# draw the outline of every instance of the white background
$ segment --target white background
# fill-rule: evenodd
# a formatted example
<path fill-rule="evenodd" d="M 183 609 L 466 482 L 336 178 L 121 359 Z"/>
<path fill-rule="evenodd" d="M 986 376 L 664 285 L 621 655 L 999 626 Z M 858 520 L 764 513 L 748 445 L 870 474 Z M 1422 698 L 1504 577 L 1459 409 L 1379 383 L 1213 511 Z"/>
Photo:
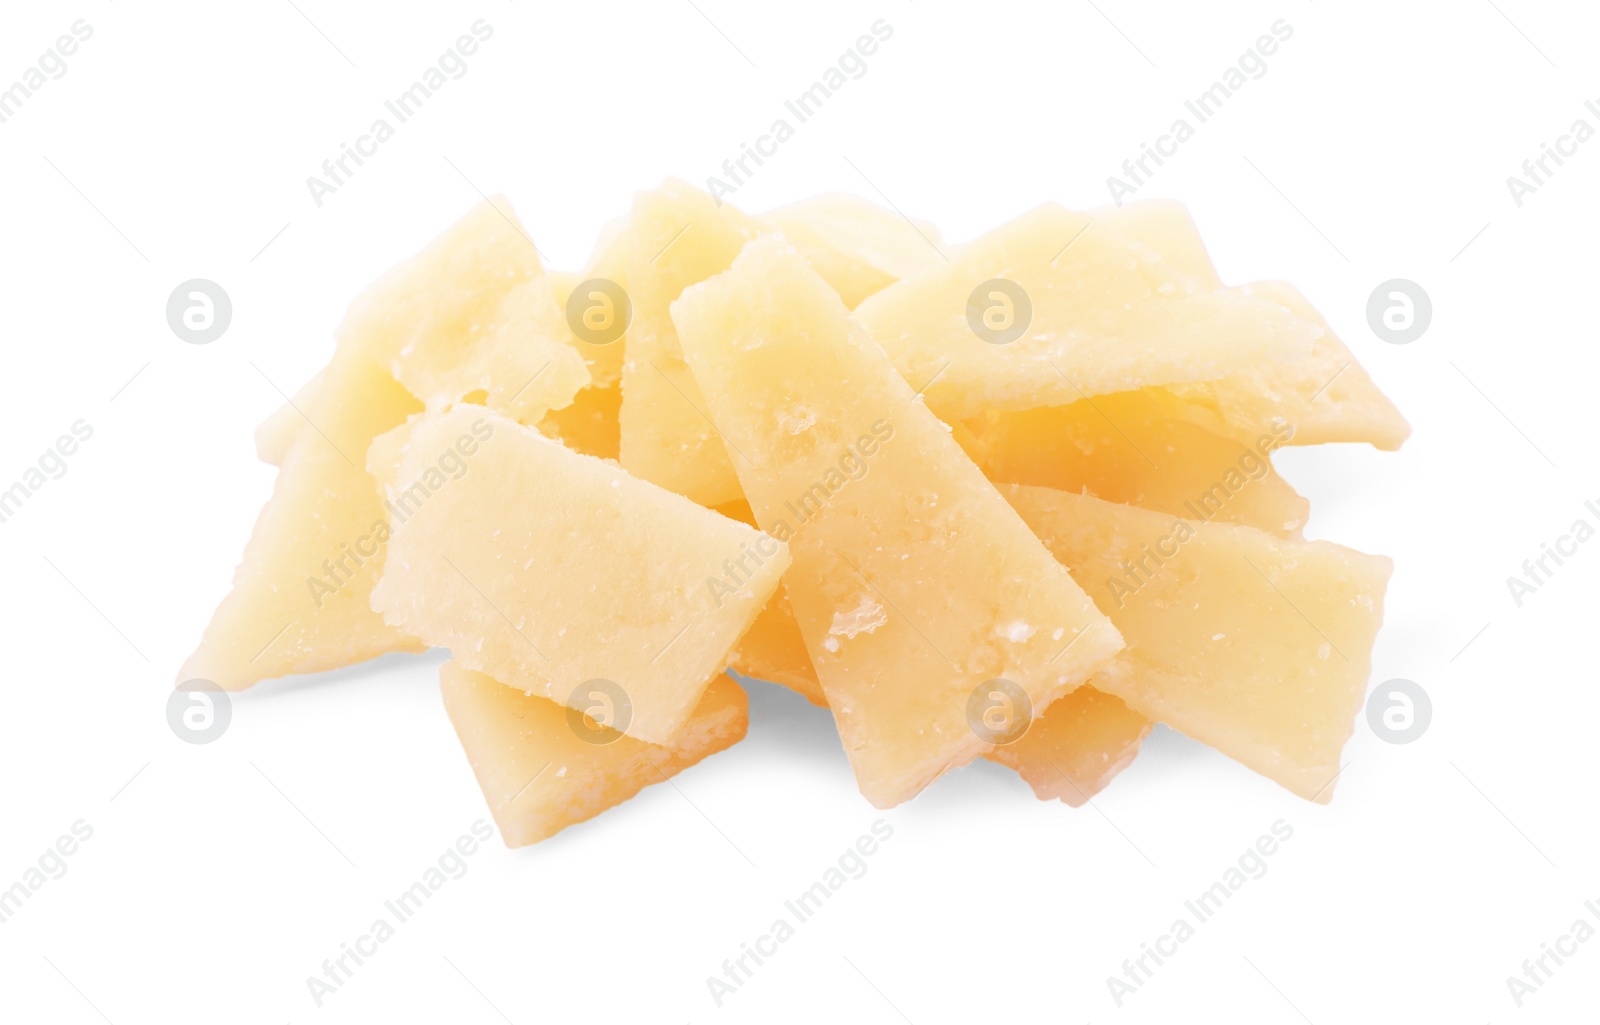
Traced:
<path fill-rule="evenodd" d="M 353 4 L 319 0 L 146 4 L 7 4 L 0 36 L 0 83 L 10 83 L 79 17 L 95 35 L 0 131 L 0 334 L 4 347 L 0 486 L 9 486 L 78 418 L 95 436 L 0 532 L 8 674 L 0 704 L 0 887 L 10 885 L 79 818 L 94 835 L 0 933 L 0 1020 L 66 1022 L 554 1021 L 679 1022 L 1569 1022 L 1592 1019 L 1600 990 L 1600 940 L 1591 940 L 1518 1010 L 1505 982 L 1600 900 L 1593 750 L 1600 543 L 1590 543 L 1519 609 L 1504 582 L 1600 498 L 1594 443 L 1597 139 L 1518 208 L 1504 180 L 1600 98 L 1592 6 L 1543 0 L 1319 3 L 843 3 Z M 251 429 L 326 360 L 344 303 L 488 192 L 506 191 L 553 266 L 579 267 L 602 223 L 667 174 L 702 183 L 881 17 L 895 35 L 733 200 L 752 211 L 832 189 L 888 201 L 963 240 L 1047 198 L 1082 207 L 1107 203 L 1106 179 L 1281 17 L 1295 35 L 1142 192 L 1188 202 L 1229 282 L 1287 277 L 1311 297 L 1416 427 L 1398 455 L 1345 445 L 1283 452 L 1278 466 L 1313 502 L 1309 533 L 1396 559 L 1373 681 L 1409 677 L 1432 695 L 1434 724 L 1415 744 L 1392 747 L 1359 723 L 1333 806 L 1311 806 L 1189 739 L 1158 729 L 1133 767 L 1088 809 L 1038 802 L 1013 774 L 980 762 L 883 817 L 895 834 L 844 889 L 719 1010 L 705 985 L 880 816 L 857 793 L 828 717 L 778 688 L 754 685 L 749 740 L 597 820 L 521 852 L 491 844 L 319 1010 L 305 985 L 486 810 L 437 698 L 437 657 L 394 657 L 320 678 L 268 683 L 236 698 L 228 735 L 202 748 L 175 739 L 163 715 L 173 676 L 223 592 L 274 471 L 254 460 Z M 469 65 L 320 209 L 304 183 L 480 17 L 496 30 Z M 1280 818 L 1295 832 L 1254 880 L 1119 1009 L 1105 985 Z M 234 299 L 233 326 L 210 346 L 184 345 L 165 325 L 167 294 L 192 276 L 218 280 Z M 1433 298 L 1433 326 L 1410 346 L 1385 345 L 1365 325 L 1368 293 L 1394 276 L 1419 281 Z"/>

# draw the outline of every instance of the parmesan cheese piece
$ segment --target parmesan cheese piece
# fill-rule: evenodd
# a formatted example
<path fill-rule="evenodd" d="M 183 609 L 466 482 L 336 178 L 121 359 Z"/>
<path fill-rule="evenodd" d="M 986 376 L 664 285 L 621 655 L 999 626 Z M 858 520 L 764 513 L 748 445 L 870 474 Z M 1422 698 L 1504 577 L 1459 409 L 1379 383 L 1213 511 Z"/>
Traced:
<path fill-rule="evenodd" d="M 1150 250 L 1094 228 L 1087 216 L 1048 203 L 970 243 L 934 269 L 884 289 L 860 304 L 858 318 L 914 387 L 924 388 L 929 407 L 945 419 L 964 419 L 989 409 L 1021 409 L 1066 404 L 1085 397 L 1183 381 L 1210 380 L 1269 361 L 1306 356 L 1320 329 L 1275 302 L 1194 278 Z"/>
<path fill-rule="evenodd" d="M 728 272 L 688 290 L 672 309 L 683 349 L 721 435 L 746 455 L 735 463 L 754 516 L 771 535 L 789 539 L 794 563 L 785 578 L 786 591 L 864 795 L 886 808 L 914 796 L 946 768 L 962 765 L 989 749 L 965 717 L 973 690 L 998 677 L 1015 682 L 1038 709 L 1073 688 L 1122 645 L 1118 634 L 924 407 L 876 346 L 853 322 L 838 296 L 780 236 L 751 242 Z M 858 626 L 864 593 L 887 610 L 884 622 L 869 631 L 831 633 L 839 613 Z M 799 435 L 773 430 L 776 412 L 802 403 L 816 412 L 816 425 Z M 997 633 L 994 626 L 1019 621 L 1039 627 L 1025 642 Z"/>
<path fill-rule="evenodd" d="M 1247 527 L 1188 521 L 1078 495 L 1038 488 L 1012 487 L 1007 494 L 1018 511 L 1123 633 L 1128 647 L 1093 676 L 1094 688 L 1121 698 L 1133 711 L 1199 739 L 1305 798 L 1325 803 L 1331 797 L 1343 746 L 1352 734 L 1370 673 L 1372 644 L 1380 624 L 1391 561 L 1328 543 L 1284 540 Z"/>
<path fill-rule="evenodd" d="M 580 684 L 600 678 L 620 686 L 631 706 L 631 718 L 619 730 L 651 743 L 666 743 L 689 718 L 708 680 L 725 665 L 731 649 L 771 596 L 790 558 L 783 543 L 627 474 L 614 465 L 582 454 L 480 407 L 463 406 L 412 421 L 373 451 L 394 465 L 372 467 L 386 487 L 396 520 L 384 574 L 372 594 L 372 605 L 391 624 L 436 646 L 447 647 L 462 666 L 558 702 L 569 702 Z"/>

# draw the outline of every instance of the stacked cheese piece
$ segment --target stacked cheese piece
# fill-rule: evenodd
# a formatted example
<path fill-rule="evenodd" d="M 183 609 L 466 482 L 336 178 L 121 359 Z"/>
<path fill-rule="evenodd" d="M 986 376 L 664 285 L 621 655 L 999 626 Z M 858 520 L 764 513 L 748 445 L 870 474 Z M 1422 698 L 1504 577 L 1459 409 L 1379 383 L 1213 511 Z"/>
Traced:
<path fill-rule="evenodd" d="M 672 180 L 638 198 L 578 275 L 548 271 L 504 200 L 487 201 L 357 299 L 340 329 L 332 363 L 257 432 L 259 455 L 281 469 L 229 593 L 180 676 L 236 689 L 288 674 L 324 671 L 391 652 L 445 646 L 444 703 L 507 843 L 530 844 L 601 811 L 744 737 L 746 696 L 724 669 L 778 682 L 831 709 L 863 794 L 880 808 L 906 801 L 950 769 L 984 756 L 1015 769 L 1041 797 L 1081 805 L 1132 760 L 1154 721 L 1200 739 L 1305 798 L 1326 802 L 1365 690 L 1390 561 L 1300 536 L 1308 505 L 1271 467 L 1279 446 L 1343 441 L 1397 448 L 1410 429 L 1304 297 L 1288 284 L 1222 285 L 1185 210 L 1162 201 L 1082 214 L 1047 204 L 955 250 L 932 227 L 845 197 L 821 197 L 754 218 Z"/>

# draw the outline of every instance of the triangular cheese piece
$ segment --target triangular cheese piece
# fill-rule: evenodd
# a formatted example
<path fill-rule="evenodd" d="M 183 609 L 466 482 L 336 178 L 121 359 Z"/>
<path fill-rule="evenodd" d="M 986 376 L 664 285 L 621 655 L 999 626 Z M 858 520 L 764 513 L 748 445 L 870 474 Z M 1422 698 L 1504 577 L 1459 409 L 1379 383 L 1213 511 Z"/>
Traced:
<path fill-rule="evenodd" d="M 1247 527 L 1189 521 L 1079 495 L 1016 486 L 1007 492 L 1012 504 L 1123 633 L 1128 647 L 1093 677 L 1094 687 L 1121 698 L 1132 710 L 1208 744 L 1307 799 L 1327 802 L 1340 767 L 1340 754 L 1362 706 L 1391 563 L 1388 558 L 1360 553 L 1328 542 L 1283 540 Z"/>
<path fill-rule="evenodd" d="M 515 848 L 535 843 L 630 799 L 647 786 L 663 781 L 743 738 L 747 727 L 747 701 L 743 690 L 723 673 L 711 681 L 684 727 L 664 745 L 649 744 L 619 733 L 563 705 L 517 690 L 450 660 L 440 669 L 443 702 L 506 846 Z M 596 695 L 597 707 L 604 708 L 603 695 Z"/>
<path fill-rule="evenodd" d="M 577 353 L 547 336 L 559 329 L 555 301 L 532 246 L 502 199 L 477 206 L 421 252 L 388 272 L 355 301 L 340 328 L 333 362 L 262 427 L 263 456 L 281 453 L 282 463 L 273 496 L 261 513 L 233 585 L 178 679 L 207 678 L 228 689 L 244 688 L 264 678 L 332 669 L 396 650 L 421 650 L 414 637 L 384 624 L 367 603 L 381 567 L 388 537 L 388 516 L 366 464 L 373 438 L 394 428 L 420 407 L 414 396 L 445 404 L 477 389 L 513 412 L 535 419 L 570 400 L 589 378 Z"/>
<path fill-rule="evenodd" d="M 1173 385 L 1170 391 L 1195 405 L 1190 413 L 1198 422 L 1245 441 L 1271 430 L 1275 422 L 1287 422 L 1295 430 L 1289 444 L 1306 445 L 1334 442 L 1365 442 L 1386 450 L 1398 449 L 1410 434 L 1409 424 L 1298 288 L 1283 282 L 1263 282 L 1246 286 L 1241 291 L 1275 302 L 1323 330 L 1304 359 L 1264 362 L 1232 373 L 1217 381 Z M 1183 204 L 1166 200 L 1148 200 L 1090 213 L 1096 224 L 1154 252 L 1192 277 L 1219 287 L 1221 283 L 1197 228 Z"/>
<path fill-rule="evenodd" d="M 353 304 L 339 332 L 339 347 L 358 349 L 387 370 L 429 408 L 443 408 L 477 392 L 490 407 L 525 422 L 536 422 L 549 408 L 560 408 L 590 380 L 581 357 L 564 341 L 569 336 L 564 313 L 532 243 L 503 196 L 478 204 L 420 254 L 398 265 L 363 292 Z"/>
<path fill-rule="evenodd" d="M 359 352 L 341 352 L 326 371 L 317 398 L 306 412 L 310 419 L 286 452 L 272 495 L 259 516 L 228 595 L 217 608 L 199 647 L 178 673 L 179 682 L 203 677 L 228 690 L 243 689 L 263 679 L 329 670 L 398 650 L 423 650 L 407 632 L 388 626 L 369 606 L 368 597 L 380 571 L 389 534 L 388 517 L 373 479 L 365 469 L 367 450 L 373 436 L 394 427 L 419 408 L 413 396 Z"/>
<path fill-rule="evenodd" d="M 933 270 L 888 287 L 860 304 L 856 315 L 914 387 L 924 388 L 929 407 L 945 419 L 965 419 L 988 409 L 1023 409 L 1066 404 L 1085 397 L 1180 381 L 1211 380 L 1264 361 L 1298 358 L 1306 354 L 1319 329 L 1274 302 L 1197 280 L 1150 251 L 1092 227 L 1089 217 L 1048 203 L 970 243 Z"/>
<path fill-rule="evenodd" d="M 722 437 L 746 455 L 736 462 L 749 504 L 768 534 L 789 539 L 794 562 L 784 584 L 864 795 L 881 808 L 912 797 L 947 768 L 967 763 L 991 746 L 967 720 L 974 691 L 999 677 L 1015 683 L 1037 709 L 1074 687 L 1121 646 L 1119 635 L 924 407 L 882 353 L 851 319 L 837 294 L 781 236 L 768 236 L 748 245 L 731 271 L 688 290 L 672 309 L 683 348 Z"/>
<path fill-rule="evenodd" d="M 372 605 L 394 626 L 451 652 L 462 666 L 558 702 L 571 702 L 580 685 L 599 679 L 613 682 L 627 697 L 632 713 L 617 729 L 642 740 L 665 744 L 688 719 L 708 680 L 725 665 L 731 649 L 775 590 L 790 557 L 783 543 L 621 471 L 616 465 L 584 455 L 480 407 L 462 406 L 413 420 L 375 447 L 375 475 L 386 482 L 394 525 L 384 575 L 372 592 Z"/>
<path fill-rule="evenodd" d="M 711 421 L 701 392 L 685 364 L 669 308 L 685 288 L 727 269 L 747 241 L 758 233 L 757 224 L 728 205 L 719 206 L 709 195 L 682 182 L 668 180 L 660 189 L 637 195 L 627 236 L 629 248 L 627 283 L 633 314 L 627 333 L 622 380 L 620 459 L 622 466 L 634 475 L 711 507 L 742 497 L 729 451 Z"/>
<path fill-rule="evenodd" d="M 1057 799 L 1078 807 L 1105 787 L 1115 775 L 1131 763 L 1152 723 L 1129 709 L 1123 701 L 1084 685 L 1052 702 L 1016 741 L 994 747 L 985 757 L 1016 770 L 1043 801 Z M 788 687 L 823 709 L 828 705 L 787 594 L 780 586 L 738 645 L 732 667 L 744 675 Z M 741 503 L 721 509 L 732 518 L 755 523 L 748 506 Z"/>

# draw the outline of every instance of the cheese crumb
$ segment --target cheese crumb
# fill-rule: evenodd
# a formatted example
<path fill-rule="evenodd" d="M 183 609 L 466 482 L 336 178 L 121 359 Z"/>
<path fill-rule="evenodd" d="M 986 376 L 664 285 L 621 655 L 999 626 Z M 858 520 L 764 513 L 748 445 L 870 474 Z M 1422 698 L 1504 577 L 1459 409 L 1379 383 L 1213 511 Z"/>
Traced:
<path fill-rule="evenodd" d="M 847 612 L 836 612 L 829 630 L 829 635 L 841 635 L 848 639 L 862 632 L 871 633 L 887 622 L 887 616 L 882 606 L 875 602 L 867 594 L 862 594 L 856 608 Z"/>

